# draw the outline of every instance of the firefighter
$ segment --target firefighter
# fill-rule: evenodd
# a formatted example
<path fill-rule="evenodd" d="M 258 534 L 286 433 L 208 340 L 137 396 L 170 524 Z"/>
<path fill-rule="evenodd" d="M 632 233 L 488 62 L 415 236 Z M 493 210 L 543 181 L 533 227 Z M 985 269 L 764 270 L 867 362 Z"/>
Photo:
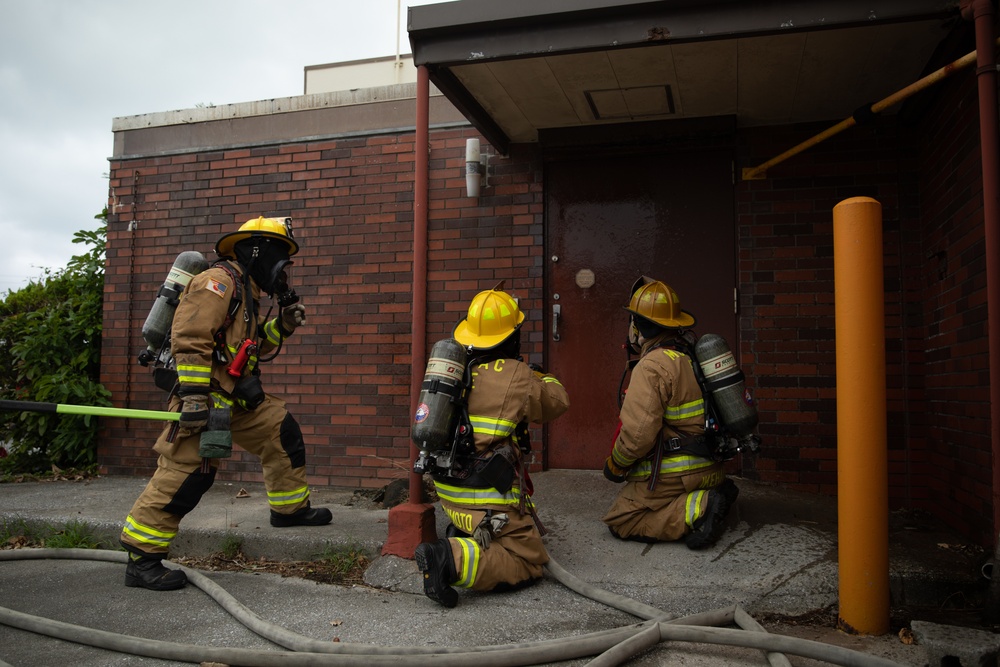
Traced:
<path fill-rule="evenodd" d="M 468 352 L 471 386 L 467 395 L 468 418 L 473 432 L 473 447 L 462 456 L 461 468 L 469 473 L 462 478 L 440 472 L 432 472 L 437 494 L 450 521 L 446 538 L 418 545 L 414 557 L 423 575 L 425 595 L 447 607 L 455 607 L 458 597 L 453 585 L 478 591 L 512 590 L 530 584 L 542 576 L 542 567 L 549 560 L 530 495 L 532 490 L 524 458 L 528 443 L 528 423 L 543 424 L 561 415 L 570 407 L 567 393 L 556 377 L 520 361 L 521 326 L 525 318 L 516 301 L 502 290 L 503 282 L 494 289 L 481 292 L 472 299 L 465 318 L 457 324 L 452 335 Z"/>
<path fill-rule="evenodd" d="M 682 309 L 677 292 L 662 282 L 643 277 L 634 284 L 629 305 L 629 348 L 641 355 L 632 372 L 620 411 L 620 422 L 611 453 L 604 464 L 604 475 L 609 481 L 625 484 L 603 519 L 615 537 L 644 542 L 684 540 L 689 549 L 702 549 L 715 543 L 723 532 L 725 518 L 739 491 L 733 482 L 725 477 L 721 463 L 714 460 L 705 438 L 705 402 L 694 371 L 691 347 L 695 317 Z"/>
<path fill-rule="evenodd" d="M 300 428 L 281 399 L 264 392 L 260 382 L 259 357 L 275 353 L 296 328 L 305 322 L 305 309 L 289 286 L 287 272 L 299 247 L 291 232 L 291 220 L 260 217 L 221 237 L 214 248 L 221 260 L 191 279 L 180 299 L 173 318 L 170 347 L 179 377 L 169 398 L 170 411 L 180 411 L 180 422 L 165 428 L 153 446 L 159 456 L 156 471 L 127 516 L 119 541 L 129 553 L 124 584 L 158 591 L 182 588 L 188 580 L 183 572 L 162 565 L 183 517 L 192 510 L 214 482 L 220 459 L 229 454 L 233 442 L 261 459 L 272 527 L 326 525 L 333 519 L 329 509 L 311 507 L 305 467 L 305 447 Z M 267 292 L 279 305 L 279 312 L 272 320 L 260 312 L 260 291 Z"/>

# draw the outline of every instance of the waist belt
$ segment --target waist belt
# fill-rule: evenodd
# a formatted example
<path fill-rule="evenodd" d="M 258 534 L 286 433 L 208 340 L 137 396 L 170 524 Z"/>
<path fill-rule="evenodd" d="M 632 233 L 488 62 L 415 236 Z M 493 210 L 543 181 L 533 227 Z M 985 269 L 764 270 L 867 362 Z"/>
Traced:
<path fill-rule="evenodd" d="M 651 471 L 647 487 L 648 491 L 653 491 L 657 483 L 662 461 L 665 455 L 677 453 L 686 453 L 710 460 L 714 460 L 714 438 L 704 434 L 698 435 L 675 437 L 664 440 L 661 431 L 651 453 Z"/>

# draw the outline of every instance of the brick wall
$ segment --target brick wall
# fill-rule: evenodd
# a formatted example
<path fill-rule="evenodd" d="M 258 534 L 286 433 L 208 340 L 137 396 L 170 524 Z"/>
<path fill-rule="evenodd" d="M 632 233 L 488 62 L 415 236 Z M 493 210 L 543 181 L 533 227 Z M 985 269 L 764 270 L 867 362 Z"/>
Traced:
<path fill-rule="evenodd" d="M 991 487 L 984 239 L 975 80 L 970 72 L 942 85 L 918 121 L 887 117 L 865 127 L 854 127 L 769 170 L 766 180 L 741 182 L 738 191 L 741 356 L 744 369 L 756 388 L 766 449 L 749 475 L 796 489 L 834 495 L 837 481 L 837 426 L 832 208 L 849 197 L 870 196 L 882 203 L 883 223 L 890 509 L 905 507 L 928 510 L 986 546 L 991 546 Z M 829 127 L 829 123 L 794 127 L 757 129 L 741 132 L 740 166 L 755 166 Z"/>
<path fill-rule="evenodd" d="M 837 422 L 832 209 L 842 200 L 868 195 L 882 204 L 886 297 L 886 348 L 888 407 L 893 425 L 889 434 L 890 481 L 893 502 L 907 504 L 913 492 L 910 479 L 904 473 L 914 455 L 906 439 L 916 415 L 906 409 L 904 393 L 912 366 L 904 351 L 908 339 L 899 292 L 917 240 L 911 232 L 917 228 L 914 166 L 894 120 L 888 118 L 868 127 L 854 127 L 770 169 L 765 180 L 743 181 L 739 187 L 739 267 L 741 291 L 741 353 L 745 370 L 755 381 L 767 454 L 756 462 L 759 478 L 805 491 L 835 495 L 837 478 Z M 825 124 L 744 132 L 743 162 L 751 167 L 787 150 L 830 126 Z"/>
<path fill-rule="evenodd" d="M 165 396 L 134 359 L 143 346 L 140 327 L 174 257 L 184 250 L 200 250 L 211 260 L 216 239 L 256 215 L 291 216 L 301 248 L 292 271 L 293 284 L 308 309 L 308 320 L 264 372 L 266 390 L 285 398 L 302 427 L 308 450 L 309 478 L 312 484 L 347 487 L 379 487 L 409 471 L 411 294 L 414 151 L 414 134 L 406 133 L 112 161 L 102 380 L 120 406 L 161 410 Z M 475 200 L 465 197 L 464 154 L 467 130 L 435 131 L 431 137 L 428 254 L 428 346 L 449 333 L 474 293 L 506 278 L 508 287 L 533 298 L 541 296 L 541 166 L 533 155 L 492 156 L 490 186 Z M 98 456 L 106 473 L 149 475 L 156 465 L 151 447 L 159 430 L 155 423 L 106 419 Z M 260 482 L 262 478 L 256 458 L 239 451 L 220 468 L 220 479 Z M 526 345 L 540 354 L 540 324 L 532 321 L 526 325 Z"/>
<path fill-rule="evenodd" d="M 992 496 L 985 243 L 977 89 L 973 71 L 944 85 L 936 99 L 940 100 L 919 128 L 913 142 L 919 147 L 922 249 L 920 280 L 914 281 L 912 311 L 923 314 L 921 334 L 922 342 L 923 387 L 926 422 L 920 434 L 927 452 L 920 471 L 928 504 L 959 531 L 979 538 L 984 546 L 994 547 L 995 535 L 991 533 Z"/>

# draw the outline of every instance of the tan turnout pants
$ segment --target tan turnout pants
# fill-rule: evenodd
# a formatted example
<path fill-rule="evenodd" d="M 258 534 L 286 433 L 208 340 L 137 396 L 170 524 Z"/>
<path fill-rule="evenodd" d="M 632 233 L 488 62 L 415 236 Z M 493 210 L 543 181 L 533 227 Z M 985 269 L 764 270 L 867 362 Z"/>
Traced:
<path fill-rule="evenodd" d="M 499 534 L 493 537 L 487 549 L 483 549 L 471 538 L 448 538 L 458 578 L 451 584 L 479 591 L 490 591 L 499 585 L 516 586 L 541 577 L 543 573 L 542 566 L 550 560 L 538 530 L 529 514 L 522 514 L 515 509 L 493 510 L 506 513 L 509 520 Z M 469 511 L 465 507 L 457 512 Z"/>
<path fill-rule="evenodd" d="M 620 538 L 643 538 L 661 541 L 673 541 L 683 538 L 690 530 L 693 523 L 704 514 L 707 504 L 707 494 L 697 492 L 717 487 L 725 478 L 721 463 L 689 472 L 659 476 L 655 489 L 651 491 L 647 490 L 648 480 L 627 481 L 603 520 Z"/>
<path fill-rule="evenodd" d="M 211 464 L 206 472 L 202 470 L 202 459 L 198 454 L 200 434 L 179 429 L 172 441 L 168 440 L 174 424 L 166 426 L 153 447 L 159 455 L 156 471 L 130 511 L 120 537 L 121 544 L 131 552 L 148 555 L 167 555 L 182 518 L 196 506 L 205 492 L 212 486 L 220 461 L 216 459 L 206 459 Z M 298 425 L 287 411 L 283 400 L 268 395 L 263 403 L 252 412 L 233 406 L 231 414 L 232 442 L 260 458 L 270 509 L 281 514 L 290 514 L 309 505 L 309 492 L 306 478 L 304 445 Z M 176 412 L 179 399 L 171 400 L 170 409 Z"/>

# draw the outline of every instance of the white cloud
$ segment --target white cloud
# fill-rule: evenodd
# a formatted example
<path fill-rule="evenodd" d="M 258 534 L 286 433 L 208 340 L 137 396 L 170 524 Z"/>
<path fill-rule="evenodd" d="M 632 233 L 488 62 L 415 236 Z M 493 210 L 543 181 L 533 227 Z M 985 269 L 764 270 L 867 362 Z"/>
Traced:
<path fill-rule="evenodd" d="M 0 173 L 0 239 L 18 250 L 0 265 L 0 295 L 41 275 L 40 267 L 61 268 L 81 247 L 70 242 L 75 231 L 96 228 L 93 218 L 104 206 L 108 197 L 107 160 L 113 148 L 112 120 L 116 117 L 192 108 L 201 104 L 229 104 L 302 94 L 305 66 L 395 54 L 397 0 L 176 0 L 168 4 L 107 0 L 0 0 Z M 407 53 L 406 8 L 429 0 L 401 1 L 400 49 Z"/>

